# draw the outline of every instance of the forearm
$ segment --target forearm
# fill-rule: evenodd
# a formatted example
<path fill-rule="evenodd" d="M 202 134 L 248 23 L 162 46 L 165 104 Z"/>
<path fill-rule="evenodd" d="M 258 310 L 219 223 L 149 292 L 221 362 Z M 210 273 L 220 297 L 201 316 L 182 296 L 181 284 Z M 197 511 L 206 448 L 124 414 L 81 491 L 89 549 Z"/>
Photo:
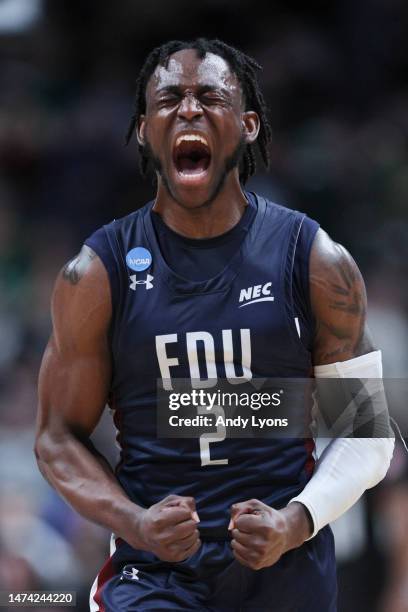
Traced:
<path fill-rule="evenodd" d="M 287 550 L 291 550 L 300 546 L 308 539 L 310 538 L 314 528 L 313 522 L 309 512 L 305 505 L 301 503 L 293 502 L 281 510 L 287 522 L 288 528 L 288 533 Z"/>
<path fill-rule="evenodd" d="M 333 440 L 324 451 L 317 464 L 314 474 L 300 495 L 296 496 L 292 501 L 300 502 L 306 506 L 313 520 L 314 528 L 312 536 L 316 534 L 322 527 L 335 520 L 345 512 L 359 499 L 366 489 L 373 487 L 384 478 L 391 460 L 394 446 L 394 439 L 390 438 L 344 438 Z"/>
<path fill-rule="evenodd" d="M 394 446 L 394 437 L 358 438 L 341 438 L 331 440 L 318 461 L 313 476 L 300 495 L 294 499 L 307 507 L 312 517 L 314 525 L 313 535 L 327 524 L 335 520 L 345 512 L 359 499 L 366 489 L 373 487 L 384 478 L 391 462 Z M 372 352 L 343 362 L 338 362 L 322 366 L 316 366 L 314 370 L 318 388 L 320 378 L 355 379 L 381 381 L 382 374 L 381 351 Z M 371 410 L 375 399 L 367 392 L 362 397 L 362 401 L 369 416 L 376 411 Z M 381 394 L 380 414 L 388 417 L 388 413 L 385 395 Z M 384 428 L 385 434 L 392 435 L 392 430 Z M 348 404 L 349 400 L 348 395 L 343 403 Z M 357 406 L 357 399 L 353 398 Z M 369 389 L 368 384 L 364 388 Z"/>
<path fill-rule="evenodd" d="M 39 468 L 44 477 L 73 508 L 84 517 L 104 527 L 118 535 L 126 539 L 123 529 L 131 524 L 135 526 L 133 538 L 137 536 L 137 518 L 142 509 L 131 501 L 119 484 L 108 463 L 101 455 L 95 454 L 71 433 L 65 432 L 54 435 L 44 432 L 38 438 L 35 449 Z"/>

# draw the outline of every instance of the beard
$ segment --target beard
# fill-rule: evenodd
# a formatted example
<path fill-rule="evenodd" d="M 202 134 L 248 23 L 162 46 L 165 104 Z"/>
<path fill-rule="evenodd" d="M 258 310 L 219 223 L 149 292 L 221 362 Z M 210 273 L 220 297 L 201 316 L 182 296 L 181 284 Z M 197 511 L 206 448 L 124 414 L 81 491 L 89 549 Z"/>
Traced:
<path fill-rule="evenodd" d="M 199 207 L 211 204 L 219 194 L 229 173 L 235 168 L 239 166 L 245 151 L 247 145 L 242 134 L 241 137 L 236 147 L 230 156 L 225 159 L 223 166 L 207 200 L 202 203 Z M 148 141 L 146 142 L 143 153 L 147 159 L 148 163 L 155 172 L 157 174 L 161 177 L 163 185 L 168 193 L 180 206 L 184 206 L 182 202 L 178 199 L 172 189 L 166 173 L 160 160 L 154 153 Z"/>

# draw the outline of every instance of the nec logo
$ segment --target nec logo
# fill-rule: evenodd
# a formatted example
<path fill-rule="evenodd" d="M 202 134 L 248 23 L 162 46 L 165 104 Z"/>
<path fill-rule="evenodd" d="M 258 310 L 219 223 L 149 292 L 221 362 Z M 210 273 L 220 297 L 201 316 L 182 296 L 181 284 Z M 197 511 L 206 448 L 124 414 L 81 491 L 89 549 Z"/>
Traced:
<path fill-rule="evenodd" d="M 263 302 L 268 301 L 274 301 L 274 296 L 271 295 L 272 282 L 267 282 L 266 284 L 253 286 L 246 289 L 242 289 L 240 293 L 239 302 L 244 302 L 238 307 L 240 308 L 255 303 Z"/>

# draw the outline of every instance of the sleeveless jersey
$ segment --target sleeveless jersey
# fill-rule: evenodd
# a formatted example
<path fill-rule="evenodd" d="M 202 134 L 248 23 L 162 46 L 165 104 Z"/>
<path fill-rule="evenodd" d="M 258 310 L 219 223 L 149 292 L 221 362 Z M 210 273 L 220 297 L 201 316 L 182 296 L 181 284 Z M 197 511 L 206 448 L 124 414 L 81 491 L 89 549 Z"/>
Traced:
<path fill-rule="evenodd" d="M 149 507 L 171 493 L 195 497 L 201 522 L 199 528 L 203 539 L 227 539 L 230 505 L 255 497 L 274 508 L 281 508 L 303 489 L 313 470 L 313 441 L 309 439 L 232 438 L 208 443 L 204 449 L 198 439 L 159 439 L 156 434 L 156 379 L 193 378 L 217 375 L 218 379 L 269 377 L 309 377 L 312 371 L 311 354 L 299 337 L 299 312 L 295 311 L 292 282 L 295 253 L 302 224 L 309 222 L 309 240 L 302 242 L 301 259 L 307 262 L 311 243 L 318 226 L 303 214 L 272 203 L 256 194 L 246 193 L 257 210 L 240 247 L 216 276 L 205 280 L 191 281 L 176 274 L 167 264 L 162 255 L 152 221 L 152 202 L 122 219 L 113 221 L 93 234 L 85 243 L 97 253 L 107 269 L 111 285 L 113 312 L 110 336 L 113 365 L 110 404 L 114 411 L 122 457 L 115 473 L 131 500 L 144 507 Z M 140 247 L 150 252 L 151 260 L 140 257 L 141 267 L 149 266 L 140 272 L 130 267 L 129 253 Z M 274 297 L 268 300 L 258 299 L 266 296 Z"/>

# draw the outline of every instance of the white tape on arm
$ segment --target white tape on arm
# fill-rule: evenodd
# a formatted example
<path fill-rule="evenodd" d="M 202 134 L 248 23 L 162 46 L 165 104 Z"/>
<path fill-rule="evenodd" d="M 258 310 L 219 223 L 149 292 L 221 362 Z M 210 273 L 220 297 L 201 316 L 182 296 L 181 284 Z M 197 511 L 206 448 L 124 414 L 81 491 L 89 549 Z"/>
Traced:
<path fill-rule="evenodd" d="M 385 477 L 393 455 L 394 438 L 338 438 L 331 441 L 317 461 L 313 475 L 301 494 L 292 499 L 290 503 L 295 501 L 303 503 L 310 513 L 314 527 L 312 538 L 324 526 L 335 520 L 348 510 L 361 496 L 365 490 L 376 485 Z M 375 351 L 347 361 L 314 367 L 315 378 L 382 378 L 381 351 Z"/>

